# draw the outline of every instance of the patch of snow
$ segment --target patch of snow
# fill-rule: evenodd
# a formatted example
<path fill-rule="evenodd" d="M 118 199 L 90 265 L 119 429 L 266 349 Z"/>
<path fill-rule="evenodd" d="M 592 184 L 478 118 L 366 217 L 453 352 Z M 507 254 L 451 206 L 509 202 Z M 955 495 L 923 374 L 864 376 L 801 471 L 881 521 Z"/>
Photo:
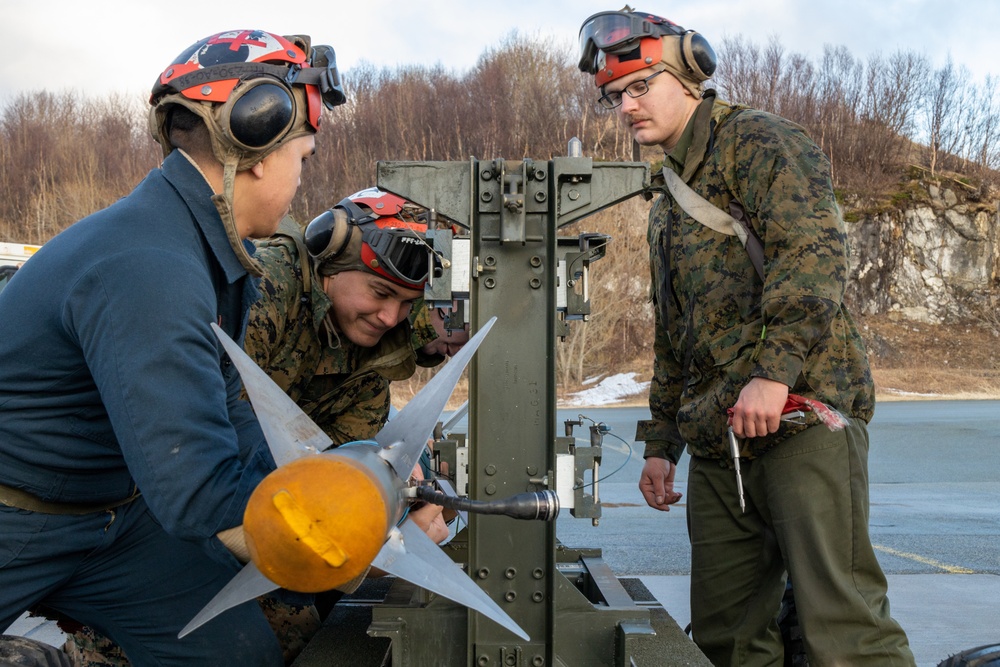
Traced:
<path fill-rule="evenodd" d="M 636 373 L 625 373 L 610 376 L 604 379 L 595 387 L 571 394 L 563 403 L 566 407 L 581 406 L 590 406 L 609 405 L 620 402 L 624 399 L 646 392 L 649 386 L 649 382 L 639 382 L 635 380 Z"/>
<path fill-rule="evenodd" d="M 942 394 L 936 393 L 924 393 L 900 390 L 893 388 L 886 388 L 881 391 L 895 395 L 906 396 L 929 397 L 930 398 L 943 396 Z"/>

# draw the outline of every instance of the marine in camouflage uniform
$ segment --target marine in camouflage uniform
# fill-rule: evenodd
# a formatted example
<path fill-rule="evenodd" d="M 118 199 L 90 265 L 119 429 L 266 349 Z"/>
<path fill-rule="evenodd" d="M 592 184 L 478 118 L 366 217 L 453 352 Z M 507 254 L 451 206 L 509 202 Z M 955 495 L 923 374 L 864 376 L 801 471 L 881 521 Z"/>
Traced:
<path fill-rule="evenodd" d="M 291 664 L 321 627 L 321 619 L 314 605 L 286 602 L 271 596 L 260 596 L 257 600 L 281 646 L 285 666 Z M 69 658 L 74 667 L 130 667 L 131 663 L 119 645 L 90 627 L 81 625 L 68 619 L 59 619 L 58 625 L 69 637 L 62 648 Z"/>
<path fill-rule="evenodd" d="M 645 454 L 677 461 L 686 443 L 692 456 L 729 460 L 726 409 L 734 405 L 750 377 L 770 378 L 790 386 L 790 391 L 837 407 L 842 413 L 867 423 L 874 413 L 874 388 L 863 343 L 842 300 L 848 273 L 846 232 L 832 189 L 827 158 L 800 127 L 780 117 L 722 102 L 709 90 L 673 152 L 665 157 L 664 168 L 672 169 L 697 192 L 726 212 L 734 200 L 741 204 L 765 248 L 766 281 L 763 285 L 738 237 L 719 234 L 690 217 L 667 191 L 656 201 L 650 213 L 648 232 L 653 300 L 656 322 L 654 379 L 650 391 L 651 421 L 641 423 L 637 433 L 646 443 Z M 804 425 L 787 425 L 776 433 L 747 440 L 741 453 L 749 459 L 758 458 L 790 436 L 818 423 L 813 412 Z"/>
<path fill-rule="evenodd" d="M 691 613 L 693 638 L 715 665 L 781 665 L 783 647 L 776 620 L 788 575 L 794 583 L 796 607 L 811 665 L 914 665 L 905 634 L 889 614 L 886 583 L 868 534 L 867 424 L 875 409 L 873 384 L 863 343 L 842 301 L 848 274 L 846 230 L 833 192 L 828 159 L 799 126 L 777 116 L 723 102 L 701 86 L 714 68 L 714 54 L 704 41 L 699 70 L 685 57 L 698 50 L 698 35 L 655 16 L 622 11 L 609 18 L 591 17 L 580 32 L 613 51 L 592 53 L 593 66 L 581 58 L 581 69 L 595 74 L 609 105 L 630 97 L 618 114 L 638 139 L 665 149 L 665 165 L 715 208 L 745 216 L 763 246 L 763 279 L 737 237 L 717 232 L 689 216 L 666 188 L 650 211 L 648 231 L 653 305 L 655 313 L 654 372 L 650 390 L 651 420 L 639 422 L 636 439 L 645 441 L 642 489 L 649 505 L 664 510 L 681 496 L 672 491 L 673 469 L 686 445 L 690 454 L 687 517 L 691 548 Z M 780 388 L 770 396 L 773 424 L 745 434 L 739 447 L 746 508 L 742 512 L 727 431 L 727 409 L 734 408 L 743 435 L 754 415 L 742 410 L 755 387 Z M 847 417 L 848 427 L 833 432 L 808 411 L 802 423 L 777 422 L 788 391 L 828 404 Z M 656 28 L 625 41 L 635 16 Z M 648 78 L 656 71 L 668 71 L 672 77 Z"/>
<path fill-rule="evenodd" d="M 372 438 L 387 421 L 390 404 L 389 383 L 412 377 L 417 365 L 434 366 L 444 361 L 440 355 L 425 355 L 419 351 L 437 337 L 427 309 L 421 301 L 413 308 L 410 318 L 385 334 L 376 346 L 365 349 L 342 336 L 330 325 L 327 316 L 332 304 L 312 269 L 310 260 L 302 245 L 302 233 L 290 218 L 286 218 L 275 237 L 259 242 L 255 256 L 265 269 L 259 288 L 264 296 L 251 308 L 245 350 L 332 440 L 334 445 Z"/>

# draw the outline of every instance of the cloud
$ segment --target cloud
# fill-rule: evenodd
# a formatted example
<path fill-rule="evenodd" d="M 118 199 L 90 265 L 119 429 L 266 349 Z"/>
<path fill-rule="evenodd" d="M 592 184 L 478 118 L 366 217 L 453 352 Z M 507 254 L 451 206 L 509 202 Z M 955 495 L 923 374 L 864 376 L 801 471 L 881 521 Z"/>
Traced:
<path fill-rule="evenodd" d="M 0 4 L 0 37 L 9 47 L 0 63 L 0 101 L 23 91 L 44 89 L 54 92 L 69 89 L 100 97 L 111 92 L 145 95 L 158 74 L 188 45 L 215 32 L 236 28 L 259 28 L 283 34 L 308 33 L 316 42 L 333 44 L 342 69 L 349 70 L 363 61 L 379 66 L 438 65 L 463 72 L 474 66 L 480 55 L 513 31 L 572 48 L 581 22 L 592 13 L 621 7 L 620 3 L 601 0 L 509 0 L 503 3 L 464 2 L 460 0 L 371 0 L 361 3 L 319 3 L 299 12 L 274 1 L 244 0 L 236 5 L 198 0 L 175 0 L 168 5 L 150 0 L 133 0 L 125 6 L 115 0 L 3 0 Z M 939 68 L 951 54 L 956 66 L 965 65 L 979 81 L 990 71 L 1000 72 L 992 27 L 1000 23 L 1000 4 L 991 0 L 969 0 L 944 6 L 935 0 L 761 0 L 744 4 L 727 0 L 688 0 L 639 9 L 672 12 L 666 17 L 703 34 L 712 41 L 741 34 L 763 44 L 774 34 L 788 51 L 818 58 L 824 44 L 843 45 L 861 59 L 876 51 L 912 50 L 924 54 Z"/>

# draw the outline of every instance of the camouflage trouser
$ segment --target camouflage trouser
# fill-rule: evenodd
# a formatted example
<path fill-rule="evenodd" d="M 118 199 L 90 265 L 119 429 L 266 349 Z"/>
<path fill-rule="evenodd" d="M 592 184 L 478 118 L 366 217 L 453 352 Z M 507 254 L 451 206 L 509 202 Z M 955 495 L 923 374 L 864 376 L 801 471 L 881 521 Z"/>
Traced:
<path fill-rule="evenodd" d="M 261 596 L 258 601 L 281 646 L 286 665 L 290 665 L 321 627 L 322 623 L 316 607 L 312 605 L 301 605 L 286 603 L 269 596 Z"/>
<path fill-rule="evenodd" d="M 282 648 L 286 666 L 290 665 L 320 628 L 321 622 L 316 608 L 311 605 L 298 605 L 281 602 L 272 597 L 262 596 L 257 599 Z M 75 667 L 130 667 L 130 663 L 123 650 L 111 639 L 98 633 L 90 627 L 84 626 L 69 633 L 63 649 L 70 657 Z"/>
<path fill-rule="evenodd" d="M 69 655 L 74 667 L 128 667 L 130 664 L 122 649 L 114 642 L 107 637 L 98 633 L 89 626 L 84 626 L 71 633 L 68 633 L 66 642 L 63 647 L 63 651 Z"/>

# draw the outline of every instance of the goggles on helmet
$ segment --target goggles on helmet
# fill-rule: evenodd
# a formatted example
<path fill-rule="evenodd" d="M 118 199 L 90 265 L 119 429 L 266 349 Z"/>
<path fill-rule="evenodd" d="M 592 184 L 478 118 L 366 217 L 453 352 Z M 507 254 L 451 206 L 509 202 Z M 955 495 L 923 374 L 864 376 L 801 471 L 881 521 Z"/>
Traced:
<path fill-rule="evenodd" d="M 375 221 L 361 226 L 363 243 L 361 253 L 364 265 L 396 282 L 412 288 L 422 289 L 429 274 L 432 255 L 425 240 L 412 229 L 405 227 L 391 227 L 381 228 Z"/>
<path fill-rule="evenodd" d="M 333 48 L 326 45 L 308 46 L 308 41 L 294 44 L 286 38 L 263 31 L 242 30 L 220 33 L 196 43 L 180 54 L 159 77 L 152 90 L 150 101 L 154 106 L 166 94 L 179 93 L 192 100 L 225 103 L 240 83 L 262 75 L 270 75 L 290 87 L 294 85 L 302 86 L 307 90 L 308 120 L 314 129 L 318 129 L 322 106 L 330 109 L 346 101 L 337 66 Z"/>
<path fill-rule="evenodd" d="M 346 102 L 346 95 L 343 89 L 336 61 L 335 51 L 330 45 L 318 45 L 312 47 L 309 60 L 310 70 L 299 70 L 299 82 L 315 85 L 319 88 L 322 100 L 327 109 L 331 109 Z"/>
<path fill-rule="evenodd" d="M 317 264 L 334 259 L 346 250 L 356 227 L 361 232 L 360 264 L 379 275 L 411 289 L 422 289 L 429 275 L 434 255 L 423 235 L 427 227 L 425 221 L 409 212 L 415 205 L 400 197 L 374 189 L 369 189 L 348 197 L 310 222 L 304 233 L 304 240 L 307 250 Z M 365 210 L 359 203 L 369 208 Z"/>
<path fill-rule="evenodd" d="M 684 33 L 683 29 L 669 21 L 651 14 L 620 11 L 610 11 L 596 13 L 584 21 L 579 33 L 580 57 L 578 68 L 585 73 L 594 74 L 598 71 L 598 57 L 600 51 L 615 54 L 625 54 L 634 50 L 643 38 L 659 38 L 665 35 L 680 35 Z"/>

